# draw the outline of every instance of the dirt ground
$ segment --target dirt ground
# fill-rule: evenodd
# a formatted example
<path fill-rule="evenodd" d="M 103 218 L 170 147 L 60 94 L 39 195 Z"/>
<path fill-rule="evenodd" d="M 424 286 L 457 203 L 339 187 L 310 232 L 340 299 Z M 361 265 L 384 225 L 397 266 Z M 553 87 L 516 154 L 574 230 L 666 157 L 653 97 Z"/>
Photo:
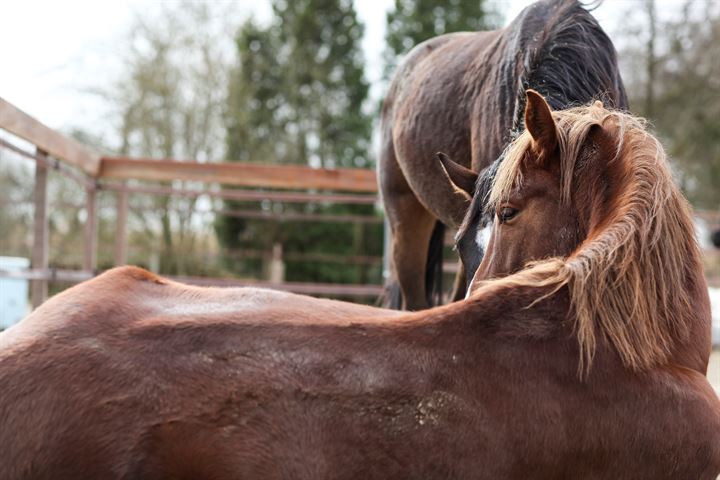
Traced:
<path fill-rule="evenodd" d="M 711 383 L 720 395 L 720 350 L 716 350 L 712 353 L 709 365 L 708 373 L 708 377 Z"/>

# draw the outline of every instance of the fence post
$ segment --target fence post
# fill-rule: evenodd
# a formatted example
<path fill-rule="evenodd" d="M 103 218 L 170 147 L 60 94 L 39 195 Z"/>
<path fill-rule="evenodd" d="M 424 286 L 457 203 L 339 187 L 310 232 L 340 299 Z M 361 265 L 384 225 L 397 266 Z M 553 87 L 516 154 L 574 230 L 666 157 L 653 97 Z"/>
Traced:
<path fill-rule="evenodd" d="M 87 271 L 95 271 L 97 266 L 97 189 L 95 185 L 86 187 L 86 211 L 87 215 L 85 228 L 84 249 L 84 255 L 83 268 Z"/>
<path fill-rule="evenodd" d="M 115 266 L 125 265 L 127 262 L 127 227 L 128 205 L 128 193 L 126 189 L 122 189 L 117 192 L 117 207 L 116 228 L 115 251 L 115 256 L 114 260 Z"/>
<path fill-rule="evenodd" d="M 272 250 L 272 257 L 270 263 L 270 282 L 278 284 L 283 282 L 285 279 L 285 264 L 283 258 L 283 246 L 279 243 L 274 243 Z"/>
<path fill-rule="evenodd" d="M 47 192 L 47 153 L 36 146 L 36 155 L 40 158 L 36 162 L 34 196 L 34 210 L 33 243 L 31 263 L 33 269 L 46 271 L 48 267 L 48 260 L 49 242 L 47 209 L 48 205 Z M 48 291 L 48 283 L 45 278 L 31 281 L 31 300 L 33 309 L 37 307 L 47 299 Z"/>

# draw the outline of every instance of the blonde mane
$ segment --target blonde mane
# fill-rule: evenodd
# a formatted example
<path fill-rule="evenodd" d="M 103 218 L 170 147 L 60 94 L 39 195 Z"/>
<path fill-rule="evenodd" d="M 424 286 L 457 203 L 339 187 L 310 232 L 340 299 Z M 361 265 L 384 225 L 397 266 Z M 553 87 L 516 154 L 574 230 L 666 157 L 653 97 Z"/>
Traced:
<path fill-rule="evenodd" d="M 599 338 L 604 337 L 616 350 L 625 365 L 634 370 L 643 370 L 666 361 L 675 345 L 689 337 L 694 315 L 691 303 L 692 285 L 702 268 L 689 205 L 675 185 L 661 143 L 647 131 L 643 120 L 621 112 L 607 110 L 598 104 L 552 113 L 557 126 L 562 202 L 570 202 L 573 195 L 573 182 L 578 160 L 591 128 L 604 122 L 616 125 L 613 134 L 617 146 L 614 158 L 603 160 L 623 174 L 615 176 L 614 194 L 590 230 L 586 239 L 566 258 L 555 258 L 533 263 L 519 273 L 484 283 L 485 287 L 516 286 L 551 287 L 552 293 L 567 285 L 569 292 L 575 331 L 580 349 L 580 375 L 589 373 Z M 531 143 L 531 136 L 526 131 L 511 144 L 499 169 L 489 198 L 490 206 L 506 199 L 511 189 L 521 184 L 523 163 Z"/>

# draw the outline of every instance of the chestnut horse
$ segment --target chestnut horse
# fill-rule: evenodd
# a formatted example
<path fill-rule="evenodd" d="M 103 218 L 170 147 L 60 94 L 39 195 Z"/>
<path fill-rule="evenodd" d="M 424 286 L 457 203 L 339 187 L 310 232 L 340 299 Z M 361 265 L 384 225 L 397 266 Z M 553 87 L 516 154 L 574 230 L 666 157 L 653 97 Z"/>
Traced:
<path fill-rule="evenodd" d="M 527 129 L 508 149 L 488 198 L 496 218 L 486 254 L 467 300 L 421 312 L 403 313 L 256 289 L 221 289 L 184 286 L 132 267 L 119 268 L 55 296 L 16 326 L 0 334 L 0 479 L 39 479 L 400 479 L 423 478 L 476 479 L 714 479 L 720 472 L 720 402 L 704 376 L 709 350 L 709 302 L 689 209 L 672 179 L 661 147 L 636 118 L 595 105 L 553 113 L 540 96 L 530 91 L 525 110 Z M 513 246 L 529 236 L 547 241 L 557 255 L 505 276 L 523 265 L 527 252 Z"/>
<path fill-rule="evenodd" d="M 594 99 L 602 99 L 610 106 L 627 109 L 627 101 L 612 43 L 595 19 L 575 0 L 544 0 L 527 7 L 508 27 L 496 31 L 448 34 L 433 38 L 415 47 L 395 74 L 381 111 L 381 142 L 378 165 L 378 177 L 386 215 L 392 234 L 390 253 L 392 267 L 386 297 L 388 307 L 418 310 L 439 302 L 440 286 L 444 224 L 456 228 L 463 218 L 470 198 L 450 186 L 434 153 L 441 151 L 477 173 L 496 160 L 515 132 L 521 128 L 525 88 L 534 88 L 545 96 L 554 110 L 585 104 Z M 456 292 L 465 293 L 462 270 L 456 282 Z M 483 254 L 479 253 L 467 276 L 472 277 Z"/>

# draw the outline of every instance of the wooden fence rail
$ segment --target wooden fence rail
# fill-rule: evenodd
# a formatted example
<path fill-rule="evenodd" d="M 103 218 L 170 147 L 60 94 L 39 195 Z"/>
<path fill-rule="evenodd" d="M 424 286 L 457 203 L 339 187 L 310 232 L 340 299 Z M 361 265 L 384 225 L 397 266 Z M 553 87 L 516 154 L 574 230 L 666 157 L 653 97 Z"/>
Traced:
<path fill-rule="evenodd" d="M 333 169 L 319 169 L 295 165 L 266 165 L 254 163 L 224 162 L 214 162 L 200 163 L 192 161 L 119 157 L 102 157 L 98 178 L 117 179 L 130 179 L 154 181 L 166 181 L 181 180 L 249 187 L 288 189 L 321 189 L 360 192 L 377 192 L 376 174 L 372 170 L 343 168 Z"/>
<path fill-rule="evenodd" d="M 46 126 L 0 97 L 0 127 L 18 137 L 31 143 L 48 154 L 80 169 L 89 175 L 96 176 L 100 170 L 100 156 L 74 140 L 65 137 Z"/>
<path fill-rule="evenodd" d="M 218 198 L 245 201 L 309 202 L 361 204 L 377 203 L 377 184 L 374 171 L 350 168 L 320 169 L 294 165 L 267 165 L 248 163 L 204 162 L 108 156 L 102 156 L 74 140 L 61 135 L 0 97 L 0 128 L 34 145 L 36 152 L 29 152 L 1 138 L 0 146 L 36 161 L 36 178 L 34 196 L 34 220 L 31 270 L 23 273 L 0 271 L 0 277 L 25 278 L 32 281 L 32 303 L 35 308 L 47 298 L 47 281 L 77 282 L 91 277 L 97 269 L 97 193 L 98 189 L 115 191 L 118 196 L 115 264 L 123 264 L 127 259 L 126 230 L 129 194 L 196 196 L 207 195 Z M 48 264 L 48 221 L 47 174 L 49 170 L 57 170 L 81 184 L 86 190 L 83 271 L 51 270 Z M 182 277 L 187 283 L 221 285 L 258 285 L 309 294 L 353 296 L 372 296 L 381 294 L 382 287 L 378 285 L 340 285 L 293 283 L 271 283 L 260 281 Z M 373 223 L 379 221 L 376 217 L 361 215 L 330 215 L 328 221 Z M 315 221 L 315 214 L 289 213 L 284 215 L 284 220 Z M 269 218 L 267 213 L 244 210 L 224 212 L 251 218 Z M 171 183 L 177 180 L 206 184 L 204 189 L 189 188 Z M 165 182 L 161 185 L 150 185 L 142 182 Z M 247 190 L 248 187 L 266 189 L 266 191 Z M 228 190 L 226 186 L 247 188 Z"/>

